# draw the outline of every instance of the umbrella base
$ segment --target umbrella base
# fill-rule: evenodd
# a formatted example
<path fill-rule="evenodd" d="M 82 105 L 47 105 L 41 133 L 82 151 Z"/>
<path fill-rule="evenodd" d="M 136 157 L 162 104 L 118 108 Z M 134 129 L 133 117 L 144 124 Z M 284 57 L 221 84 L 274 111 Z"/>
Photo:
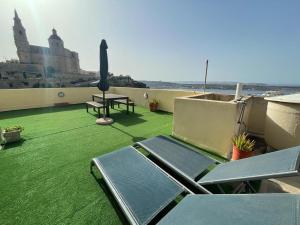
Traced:
<path fill-rule="evenodd" d="M 96 124 L 103 125 L 108 125 L 113 123 L 114 122 L 112 118 L 107 117 L 105 118 L 100 118 L 96 120 Z"/>

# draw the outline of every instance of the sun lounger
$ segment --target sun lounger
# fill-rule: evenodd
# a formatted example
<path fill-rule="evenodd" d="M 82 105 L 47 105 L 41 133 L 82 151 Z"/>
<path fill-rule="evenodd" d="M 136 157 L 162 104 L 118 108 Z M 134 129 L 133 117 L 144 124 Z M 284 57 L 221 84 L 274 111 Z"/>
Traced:
<path fill-rule="evenodd" d="M 131 224 L 147 224 L 179 195 L 184 192 L 192 193 L 187 189 L 168 175 L 147 158 L 132 147 L 127 147 L 120 150 L 93 159 L 91 163 L 91 173 L 94 166 L 98 168 L 102 176 L 113 195 Z"/>
<path fill-rule="evenodd" d="M 93 159 L 91 163 L 91 172 L 93 173 L 94 165 L 99 170 L 103 178 L 128 220 L 129 224 L 138 224 L 143 225 L 159 221 L 160 225 L 195 224 L 203 224 L 207 225 L 218 224 L 238 224 L 243 225 L 254 224 L 258 225 L 267 224 L 275 225 L 280 224 L 291 225 L 298 224 L 299 220 L 299 211 L 300 199 L 299 195 L 283 194 L 234 195 L 195 195 L 185 187 L 163 171 L 151 161 L 133 147 L 127 147 L 116 151 Z M 172 202 L 183 192 L 191 194 L 186 196 L 172 209 L 167 213 L 166 208 Z M 164 210 L 163 214 L 157 215 Z"/>
<path fill-rule="evenodd" d="M 268 224 L 277 225 L 298 225 L 300 222 L 300 211 L 299 207 L 300 203 L 300 195 L 286 194 L 263 194 L 249 195 L 191 195 L 187 196 L 161 220 L 157 225 L 180 225 L 184 224 L 193 225 L 230 225 L 234 224 L 245 225 L 264 225 Z"/>
<path fill-rule="evenodd" d="M 166 137 L 159 136 L 136 143 L 137 145 L 141 146 L 170 169 L 196 187 L 202 190 L 202 185 L 215 184 L 238 181 L 243 183 L 234 191 L 238 192 L 241 191 L 244 185 L 248 186 L 253 193 L 254 191 L 248 181 L 265 179 L 283 177 L 299 175 L 300 146 L 289 149 L 279 151 L 231 162 L 219 164 L 207 174 L 200 178 L 202 172 L 215 162 L 200 153 L 194 151 L 185 145 Z M 197 165 L 200 169 L 197 170 Z M 193 169 L 189 171 L 191 167 Z"/>
<path fill-rule="evenodd" d="M 181 143 L 171 139 L 164 136 L 158 136 L 135 143 L 146 150 L 157 159 L 174 171 L 180 176 L 188 182 L 193 185 L 200 190 L 206 192 L 206 190 L 198 184 L 194 182 L 202 173 L 206 171 L 208 167 L 213 165 L 218 162 L 204 155 L 197 152 L 192 149 Z"/>
<path fill-rule="evenodd" d="M 257 180 L 274 178 L 278 178 L 290 176 L 294 176 L 299 175 L 299 165 L 300 147 L 295 147 L 286 149 L 252 157 L 244 159 L 233 161 L 219 165 L 206 175 L 199 180 L 199 183 L 204 184 L 212 184 L 238 181 Z"/>

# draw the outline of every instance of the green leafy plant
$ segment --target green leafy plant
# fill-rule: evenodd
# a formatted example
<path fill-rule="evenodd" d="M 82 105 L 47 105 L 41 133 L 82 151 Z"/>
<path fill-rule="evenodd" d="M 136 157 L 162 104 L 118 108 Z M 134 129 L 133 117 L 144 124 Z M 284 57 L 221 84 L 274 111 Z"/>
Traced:
<path fill-rule="evenodd" d="M 150 102 L 150 104 L 158 104 L 160 102 L 158 100 L 154 99 L 153 98 Z"/>
<path fill-rule="evenodd" d="M 250 139 L 249 139 L 247 134 L 244 133 L 239 135 L 234 136 L 232 140 L 233 144 L 234 145 L 241 151 L 245 151 L 250 152 L 248 151 L 253 151 L 255 143 L 255 141 Z"/>
<path fill-rule="evenodd" d="M 25 128 L 19 125 L 14 125 L 16 126 L 7 127 L 3 129 L 2 128 L 2 132 L 7 132 L 5 133 L 16 131 L 22 132 L 24 129 Z"/>

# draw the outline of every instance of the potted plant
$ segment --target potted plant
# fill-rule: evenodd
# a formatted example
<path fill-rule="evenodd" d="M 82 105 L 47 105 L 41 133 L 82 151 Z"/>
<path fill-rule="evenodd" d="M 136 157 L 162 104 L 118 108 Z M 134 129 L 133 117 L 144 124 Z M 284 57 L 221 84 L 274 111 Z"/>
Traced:
<path fill-rule="evenodd" d="M 248 138 L 247 134 L 244 133 L 239 135 L 234 136 L 232 140 L 233 144 L 232 160 L 236 160 L 244 158 L 251 157 L 253 154 L 254 147 L 255 143 L 255 141 Z"/>
<path fill-rule="evenodd" d="M 17 126 L 8 127 L 3 129 L 1 129 L 1 136 L 2 144 L 4 144 L 16 142 L 20 140 L 21 139 L 21 135 L 19 134 L 25 129 L 21 126 L 17 125 Z"/>
<path fill-rule="evenodd" d="M 158 107 L 158 101 L 155 99 L 153 99 L 149 104 L 150 111 L 155 112 L 153 111 L 157 111 Z"/>

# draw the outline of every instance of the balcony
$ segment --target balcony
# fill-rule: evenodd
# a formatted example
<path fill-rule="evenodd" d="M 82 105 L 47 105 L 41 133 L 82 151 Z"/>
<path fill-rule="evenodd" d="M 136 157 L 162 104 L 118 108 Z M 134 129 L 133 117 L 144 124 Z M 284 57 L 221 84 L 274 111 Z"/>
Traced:
<path fill-rule="evenodd" d="M 213 121 L 214 112 L 224 112 L 224 105 L 235 105 L 229 100 L 219 101 L 213 97 L 212 102 L 218 101 L 217 105 L 222 108 L 215 108 L 213 103 L 208 107 L 203 107 L 199 104 L 207 99 L 183 97 L 202 94 L 196 92 L 126 88 L 111 88 L 109 92 L 128 95 L 137 105 L 135 112 L 127 115 L 124 106 L 111 111 L 111 116 L 115 122 L 109 126 L 100 126 L 95 124 L 97 113 L 91 110 L 87 113 L 82 103 L 91 99 L 91 94 L 99 92 L 96 88 L 66 88 L 57 89 L 0 90 L 0 95 L 6 97 L 0 99 L 0 111 L 1 127 L 21 124 L 25 129 L 22 134 L 23 140 L 16 144 L 7 145 L 4 151 L 0 151 L 0 162 L 1 224 L 123 224 L 126 220 L 101 178 L 96 180 L 89 174 L 89 165 L 92 158 L 157 135 L 170 135 L 178 125 L 173 117 L 174 107 L 174 102 L 182 104 L 182 108 L 186 109 L 187 102 L 198 114 L 190 120 L 203 119 L 199 114 L 205 109 L 210 109 L 206 116 L 205 120 Z M 253 99 L 248 104 L 257 106 L 249 109 L 247 120 L 248 127 L 252 132 L 260 131 L 263 123 L 266 103 L 260 99 Z M 148 102 L 155 97 L 159 102 L 160 111 L 154 113 L 149 111 L 147 107 Z M 220 160 L 225 160 L 215 155 L 216 154 L 221 156 L 223 152 L 217 152 L 218 148 L 211 154 L 206 151 L 212 149 L 198 150 Z M 186 115 L 186 112 L 176 113 L 176 106 L 174 115 L 178 117 Z M 202 124 L 203 130 L 208 131 L 209 124 Z M 197 143 L 192 143 L 188 137 L 181 138 L 199 147 Z M 184 129 L 191 129 L 191 126 L 185 125 Z M 144 98 L 144 93 L 148 93 L 148 99 Z M 207 137 L 217 137 L 210 133 Z M 263 122 L 257 124 L 258 119 Z M 61 107 L 52 107 L 59 104 Z M 224 146 L 228 148 L 227 141 Z M 223 132 L 225 136 L 228 132 Z"/>

